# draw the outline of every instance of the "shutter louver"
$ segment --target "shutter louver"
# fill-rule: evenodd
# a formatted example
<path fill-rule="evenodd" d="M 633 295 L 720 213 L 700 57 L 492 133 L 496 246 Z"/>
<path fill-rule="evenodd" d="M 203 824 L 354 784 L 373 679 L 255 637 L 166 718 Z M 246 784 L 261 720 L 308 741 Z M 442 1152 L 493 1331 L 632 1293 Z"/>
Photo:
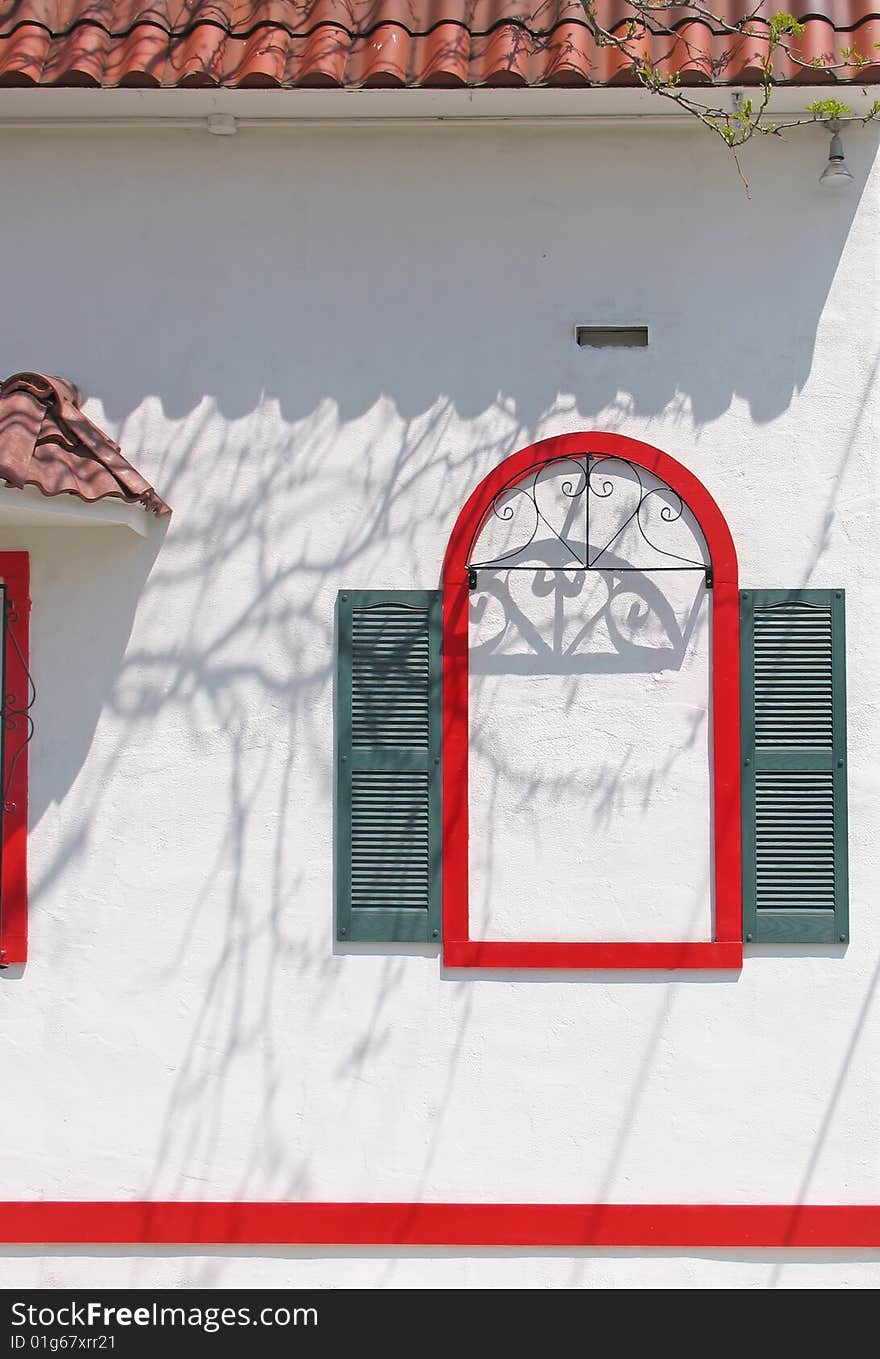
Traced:
<path fill-rule="evenodd" d="M 742 678 L 744 934 L 746 941 L 797 943 L 845 942 L 848 936 L 846 833 L 846 773 L 844 600 L 842 591 L 757 591 L 743 592 L 741 603 Z"/>
<path fill-rule="evenodd" d="M 402 591 L 343 591 L 339 597 L 338 780 L 337 857 L 337 937 L 344 941 L 427 941 L 440 938 L 440 595 L 436 592 Z"/>

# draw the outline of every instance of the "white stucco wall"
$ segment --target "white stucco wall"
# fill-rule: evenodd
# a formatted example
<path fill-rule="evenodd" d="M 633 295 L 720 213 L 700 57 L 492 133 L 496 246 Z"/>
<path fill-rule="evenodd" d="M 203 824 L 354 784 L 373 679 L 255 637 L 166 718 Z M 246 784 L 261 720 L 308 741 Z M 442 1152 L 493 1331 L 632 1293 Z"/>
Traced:
<path fill-rule="evenodd" d="M 809 130 L 749 155 L 750 202 L 731 166 L 700 131 L 515 127 L 248 132 L 223 140 L 194 131 L 2 131 L 4 302 L 0 373 L 32 368 L 74 378 L 92 398 L 88 407 L 175 508 L 169 531 L 140 540 L 124 529 L 2 530 L 2 547 L 31 550 L 36 733 L 31 749 L 31 962 L 0 976 L 3 1099 L 0 1196 L 880 1203 L 878 740 L 876 596 L 880 178 L 872 129 L 848 137 L 855 189 L 838 198 L 817 187 L 826 138 Z M 748 949 L 742 975 L 445 973 L 433 948 L 336 947 L 332 933 L 334 599 L 340 586 L 434 587 L 456 512 L 475 482 L 505 455 L 539 437 L 588 427 L 644 437 L 687 464 L 713 492 L 735 534 L 744 586 L 839 586 L 847 589 L 852 943 L 847 948 Z M 877 1254 L 588 1253 L 1 1251 L 0 1283 L 282 1283 L 530 1285 L 867 1286 L 878 1282 Z M 692 855 L 682 877 L 694 889 L 706 854 L 705 726 L 681 797 L 652 796 L 650 833 Z M 648 350 L 578 350 L 571 329 L 581 321 L 647 321 Z M 515 866 L 516 911 L 546 900 L 555 867 L 537 837 Z M 536 739 L 531 805 L 560 800 L 558 744 Z M 616 686 L 601 676 L 602 700 L 622 701 L 661 765 L 668 753 L 645 722 L 632 675 Z M 613 813 L 638 806 L 614 757 L 621 729 L 609 723 L 603 755 Z M 636 859 L 628 886 L 654 887 L 655 864 Z M 688 701 L 698 726 L 706 676 L 695 667 Z M 692 889 L 675 909 L 706 908 Z"/>
<path fill-rule="evenodd" d="M 470 937 L 479 939 L 538 940 L 710 940 L 713 908 L 709 611 L 704 571 L 637 570 L 632 566 L 619 574 L 606 570 L 583 574 L 542 570 L 479 570 L 470 606 Z M 641 484 L 614 459 L 585 472 L 582 463 L 561 462 L 534 492 L 547 521 L 562 530 L 569 546 L 574 525 L 590 514 L 590 555 L 579 541 L 580 559 L 669 568 L 680 559 L 705 563 L 710 559 L 702 535 L 693 523 L 685 525 L 682 502 L 645 473 Z M 492 517 L 471 559 L 560 563 L 568 554 L 550 532 L 524 553 L 516 552 L 536 517 L 526 488 L 512 497 L 512 518 Z M 522 890 L 541 865 L 541 891 Z M 660 517 L 658 495 L 675 520 L 667 525 Z M 634 514 L 646 524 L 647 540 L 637 529 Z M 498 528 L 494 550 L 483 542 Z M 614 556 L 600 550 L 613 537 Z"/>

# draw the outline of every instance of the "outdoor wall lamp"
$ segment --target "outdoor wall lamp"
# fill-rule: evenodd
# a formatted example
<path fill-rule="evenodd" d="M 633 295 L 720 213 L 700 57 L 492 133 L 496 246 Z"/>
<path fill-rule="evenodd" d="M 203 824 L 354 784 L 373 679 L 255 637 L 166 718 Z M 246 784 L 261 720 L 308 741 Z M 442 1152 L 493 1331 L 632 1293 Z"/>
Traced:
<path fill-rule="evenodd" d="M 853 176 L 845 163 L 842 139 L 840 129 L 842 124 L 837 120 L 831 120 L 824 125 L 831 134 L 831 141 L 828 162 L 819 179 L 819 183 L 830 188 L 843 188 L 852 182 Z"/>

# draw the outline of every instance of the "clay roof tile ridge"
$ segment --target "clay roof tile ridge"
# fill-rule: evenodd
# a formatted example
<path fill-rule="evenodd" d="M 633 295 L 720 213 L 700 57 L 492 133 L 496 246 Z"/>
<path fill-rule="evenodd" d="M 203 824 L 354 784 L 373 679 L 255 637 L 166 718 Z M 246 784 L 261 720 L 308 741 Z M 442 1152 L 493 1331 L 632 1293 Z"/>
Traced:
<path fill-rule="evenodd" d="M 88 502 L 111 497 L 137 502 L 160 517 L 171 513 L 170 508 L 124 456 L 118 444 L 81 411 L 81 394 L 74 382 L 29 371 L 14 374 L 0 384 L 0 478 L 15 488 L 33 484 L 47 497 L 69 492 Z"/>

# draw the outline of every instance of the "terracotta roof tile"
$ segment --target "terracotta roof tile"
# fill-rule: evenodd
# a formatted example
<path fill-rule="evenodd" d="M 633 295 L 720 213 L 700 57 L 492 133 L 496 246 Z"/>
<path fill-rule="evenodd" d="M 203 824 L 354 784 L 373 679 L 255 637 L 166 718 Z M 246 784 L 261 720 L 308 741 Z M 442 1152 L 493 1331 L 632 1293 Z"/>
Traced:
<path fill-rule="evenodd" d="M 233 87 L 385 86 L 394 87 L 636 83 L 628 62 L 616 49 L 596 46 L 588 33 L 580 0 L 0 0 L 0 85 L 187 87 L 223 85 Z M 806 23 L 806 32 L 792 43 L 801 63 L 779 55 L 775 79 L 788 83 L 877 82 L 880 78 L 880 0 L 799 0 L 789 9 Z M 640 45 L 664 73 L 677 72 L 684 83 L 750 83 L 758 79 L 766 42 L 759 20 L 752 35 L 717 34 L 682 8 L 666 14 L 676 36 L 645 35 Z M 633 15 L 625 0 L 599 0 L 598 14 L 606 28 L 616 28 Z M 854 46 L 866 62 L 833 73 L 822 64 L 841 60 L 841 48 Z M 752 12 L 752 0 L 726 0 L 722 8 L 731 22 Z"/>
<path fill-rule="evenodd" d="M 15 488 L 32 485 L 48 496 L 70 493 L 88 502 L 113 497 L 140 504 L 158 516 L 170 514 L 170 508 L 126 460 L 118 445 L 83 415 L 79 390 L 65 379 L 26 372 L 13 375 L 0 384 L 0 478 Z"/>

